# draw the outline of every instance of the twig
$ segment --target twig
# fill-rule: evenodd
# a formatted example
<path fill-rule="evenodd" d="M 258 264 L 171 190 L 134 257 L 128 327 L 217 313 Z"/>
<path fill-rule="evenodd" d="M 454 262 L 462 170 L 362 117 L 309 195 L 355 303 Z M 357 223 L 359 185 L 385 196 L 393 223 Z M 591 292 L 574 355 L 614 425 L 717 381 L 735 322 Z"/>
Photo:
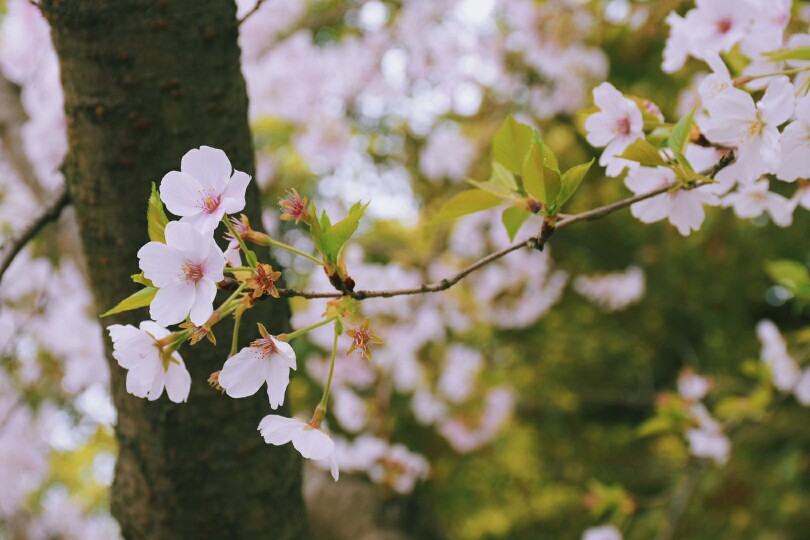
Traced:
<path fill-rule="evenodd" d="M 29 241 L 34 238 L 39 231 L 48 223 L 56 220 L 70 201 L 67 190 L 63 188 L 61 194 L 48 204 L 38 216 L 15 236 L 8 240 L 4 245 L 0 254 L 0 281 L 16 256 Z"/>
<path fill-rule="evenodd" d="M 243 17 L 238 20 L 238 25 L 241 25 L 243 23 L 256 12 L 257 12 L 265 0 L 257 0 L 256 3 L 252 9 L 246 13 Z"/>
<path fill-rule="evenodd" d="M 549 226 L 546 222 L 538 234 L 478 260 L 460 271 L 436 283 L 424 284 L 414 288 L 386 290 L 361 290 L 349 292 L 324 292 L 304 291 L 293 289 L 278 289 L 280 296 L 285 297 L 298 297 L 310 299 L 325 298 L 335 298 L 343 296 L 349 296 L 358 300 L 377 297 L 382 298 L 430 293 L 443 291 L 448 289 L 476 270 L 514 251 L 527 247 L 542 250 L 554 230 L 563 228 L 577 222 L 598 219 L 633 204 L 656 196 L 669 191 L 670 185 L 639 195 L 634 196 L 578 214 L 568 215 L 561 219 L 554 225 Z M 711 169 L 704 172 L 706 176 L 712 177 L 735 161 L 733 153 L 728 153 Z M 697 182 L 692 189 L 698 188 L 708 184 L 708 182 Z"/>

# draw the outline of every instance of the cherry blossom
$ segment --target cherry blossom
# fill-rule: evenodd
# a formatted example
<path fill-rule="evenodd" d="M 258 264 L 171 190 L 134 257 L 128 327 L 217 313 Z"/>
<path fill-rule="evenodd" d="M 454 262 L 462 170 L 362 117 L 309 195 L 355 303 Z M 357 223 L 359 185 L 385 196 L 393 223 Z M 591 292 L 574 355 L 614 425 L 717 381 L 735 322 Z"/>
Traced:
<path fill-rule="evenodd" d="M 192 323 L 198 326 L 203 325 L 213 312 L 213 303 L 217 290 L 217 283 L 224 278 L 225 257 L 212 237 L 201 233 L 189 223 L 171 222 L 166 225 L 165 232 L 166 244 L 153 241 L 148 243 L 138 251 L 139 265 L 145 276 L 159 289 L 150 306 L 150 314 L 155 321 L 162 326 L 180 323 L 189 315 Z"/>
<path fill-rule="evenodd" d="M 181 158 L 181 171 L 171 171 L 163 177 L 160 187 L 161 198 L 170 212 L 182 217 L 181 222 L 192 224 L 199 231 L 205 233 L 213 231 L 225 214 L 230 214 L 241 211 L 245 205 L 245 192 L 251 177 L 242 171 L 234 171 L 226 154 L 221 150 L 202 145 L 199 149 L 191 149 Z"/>
<path fill-rule="evenodd" d="M 738 180 L 745 183 L 753 182 L 765 173 L 777 171 L 780 160 L 779 134 L 778 126 L 787 121 L 793 112 L 794 104 L 794 88 L 787 77 L 782 76 L 774 80 L 769 86 L 760 102 L 756 104 L 750 94 L 734 87 L 724 90 L 706 104 L 710 117 L 703 127 L 706 137 L 713 142 L 726 146 L 737 147 Z"/>
<path fill-rule="evenodd" d="M 296 450 L 305 458 L 317 461 L 329 461 L 331 473 L 336 482 L 339 476 L 338 463 L 334 454 L 335 445 L 332 439 L 319 428 L 314 427 L 305 421 L 295 418 L 289 418 L 277 415 L 267 415 L 261 421 L 258 428 L 267 444 L 282 445 L 291 442 Z"/>
<path fill-rule="evenodd" d="M 774 386 L 785 393 L 793 390 L 798 382 L 801 375 L 797 363 L 789 353 L 783 337 L 774 323 L 768 320 L 764 320 L 757 323 L 756 332 L 762 345 L 760 360 L 770 368 Z"/>
<path fill-rule="evenodd" d="M 259 329 L 263 337 L 252 342 L 249 347 L 242 348 L 239 352 L 226 361 L 219 375 L 218 383 L 230 397 L 241 398 L 255 394 L 263 384 L 267 382 L 267 391 L 271 407 L 276 410 L 284 401 L 286 389 L 289 382 L 289 369 L 296 370 L 296 359 L 295 352 L 289 344 L 279 340 L 267 332 L 263 325 L 259 324 Z"/>
<path fill-rule="evenodd" d="M 700 401 L 711 390 L 713 383 L 710 379 L 698 375 L 690 369 L 685 369 L 678 375 L 677 386 L 679 394 L 685 399 L 691 401 Z"/>
<path fill-rule="evenodd" d="M 716 196 L 700 188 L 693 189 L 675 189 L 636 203 L 631 206 L 631 214 L 644 223 L 653 223 L 666 218 L 670 223 L 676 227 L 681 235 L 686 236 L 699 229 L 705 217 L 704 204 L 715 205 L 719 202 Z M 647 193 L 656 189 L 671 186 L 676 186 L 677 182 L 674 171 L 665 167 L 650 168 L 646 167 L 642 167 L 629 173 L 625 179 L 625 185 L 636 194 Z"/>
<path fill-rule="evenodd" d="M 645 292 L 645 275 L 643 270 L 636 266 L 632 266 L 621 272 L 615 272 L 588 276 L 584 275 L 577 276 L 572 284 L 575 291 L 606 311 L 620 311 L 641 300 Z"/>
<path fill-rule="evenodd" d="M 755 218 L 767 212 L 775 224 L 781 227 L 788 227 L 792 222 L 792 215 L 795 207 L 793 202 L 778 194 L 769 191 L 769 183 L 765 178 L 750 185 L 741 185 L 737 192 L 726 195 L 723 199 L 724 206 L 733 208 L 737 216 L 741 218 Z"/>
<path fill-rule="evenodd" d="M 126 387 L 128 392 L 138 397 L 145 397 L 151 401 L 158 399 L 165 389 L 170 400 L 176 403 L 186 402 L 190 390 L 191 378 L 180 355 L 176 352 L 166 355 L 159 340 L 171 334 L 168 330 L 151 321 L 143 321 L 137 329 L 131 325 L 112 325 L 107 328 L 113 343 L 113 356 L 123 368 L 127 369 Z"/>
<path fill-rule="evenodd" d="M 643 136 L 643 119 L 642 114 L 635 102 L 625 97 L 610 83 L 605 82 L 596 87 L 593 91 L 594 101 L 601 111 L 589 116 L 585 124 L 588 142 L 596 147 L 606 147 L 599 161 L 600 165 L 605 166 L 607 176 L 617 176 L 628 166 L 634 167 L 633 162 L 618 158 L 631 143 Z"/>
<path fill-rule="evenodd" d="M 810 177 L 808 166 L 810 162 L 810 122 L 810 96 L 804 96 L 796 102 L 795 114 L 796 119 L 784 128 L 782 135 L 782 141 L 780 165 L 776 172 L 777 178 L 790 182 L 800 178 L 806 178 Z"/>
<path fill-rule="evenodd" d="M 582 540 L 622 540 L 622 533 L 612 525 L 602 525 L 602 526 L 590 528 L 583 533 Z"/>
<path fill-rule="evenodd" d="M 686 436 L 690 446 L 690 453 L 697 457 L 710 459 L 719 465 L 723 465 L 728 462 L 730 451 L 730 441 L 725 435 L 718 431 L 702 428 L 687 430 Z"/>

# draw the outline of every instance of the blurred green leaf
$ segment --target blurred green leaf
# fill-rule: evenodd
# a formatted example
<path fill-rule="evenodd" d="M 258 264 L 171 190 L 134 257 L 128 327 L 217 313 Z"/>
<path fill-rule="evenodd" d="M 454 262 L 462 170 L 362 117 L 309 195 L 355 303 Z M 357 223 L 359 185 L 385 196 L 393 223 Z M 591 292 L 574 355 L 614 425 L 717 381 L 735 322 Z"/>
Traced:
<path fill-rule="evenodd" d="M 521 208 L 516 207 L 512 207 L 505 210 L 502 215 L 502 221 L 505 227 L 510 240 L 512 242 L 522 226 L 531 214 L 527 211 Z"/>
<path fill-rule="evenodd" d="M 150 240 L 158 242 L 165 243 L 165 238 L 164 229 L 169 221 L 164 209 L 164 207 L 154 182 L 153 182 L 150 196 L 148 202 L 147 219 L 148 233 Z"/>
<path fill-rule="evenodd" d="M 438 223 L 452 220 L 465 215 L 485 210 L 496 206 L 501 203 L 501 198 L 485 191 L 476 189 L 464 191 L 456 195 L 446 202 L 432 221 L 432 223 Z"/>
<path fill-rule="evenodd" d="M 501 164 L 515 174 L 521 174 L 523 161 L 531 143 L 532 139 L 532 129 L 530 126 L 517 122 L 514 117 L 510 115 L 495 134 L 492 145 L 493 159 Z"/>
<path fill-rule="evenodd" d="M 640 138 L 629 145 L 627 148 L 619 157 L 642 164 L 641 165 L 653 167 L 662 166 L 666 165 L 658 150 L 652 145 L 644 139 Z"/>
<path fill-rule="evenodd" d="M 114 307 L 101 315 L 102 318 L 112 315 L 148 306 L 154 298 L 158 290 L 156 287 L 145 287 L 127 298 L 123 300 Z"/>

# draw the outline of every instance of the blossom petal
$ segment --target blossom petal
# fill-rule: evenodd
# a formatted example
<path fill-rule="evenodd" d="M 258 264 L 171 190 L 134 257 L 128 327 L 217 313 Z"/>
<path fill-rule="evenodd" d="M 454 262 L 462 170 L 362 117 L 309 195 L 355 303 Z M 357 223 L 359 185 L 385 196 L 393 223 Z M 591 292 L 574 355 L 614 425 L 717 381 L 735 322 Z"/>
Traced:
<path fill-rule="evenodd" d="M 303 430 L 305 424 L 299 420 L 278 415 L 268 415 L 263 418 L 258 427 L 267 444 L 282 445 L 290 442 L 297 431 Z"/>
<path fill-rule="evenodd" d="M 160 185 L 160 198 L 165 203 L 168 210 L 172 213 L 179 216 L 190 216 L 198 214 L 203 210 L 199 202 L 203 188 L 197 180 L 191 176 L 178 171 L 171 171 L 164 176 Z"/>
<path fill-rule="evenodd" d="M 271 339 L 278 351 L 277 355 L 289 369 L 296 370 L 296 356 L 294 350 L 289 343 L 278 340 L 274 337 L 271 336 Z"/>
<path fill-rule="evenodd" d="M 184 263 L 183 255 L 175 248 L 159 242 L 150 242 L 140 248 L 137 254 L 139 261 L 139 267 L 143 271 L 146 278 L 151 280 L 156 287 L 163 287 L 177 280 L 182 274 L 182 267 Z"/>
<path fill-rule="evenodd" d="M 182 256 L 196 259 L 195 255 L 199 254 L 205 251 L 209 246 L 208 241 L 211 235 L 205 235 L 191 224 L 183 221 L 175 221 L 167 223 L 164 232 L 167 244 L 180 252 Z"/>
<path fill-rule="evenodd" d="M 228 395 L 234 398 L 241 398 L 255 394 L 268 379 L 270 368 L 270 363 L 257 349 L 250 347 L 245 347 L 238 353 L 226 361 L 219 375 L 218 381 Z"/>
<path fill-rule="evenodd" d="M 213 312 L 213 304 L 217 291 L 217 287 L 215 283 L 207 278 L 203 278 L 195 285 L 195 297 L 194 302 L 190 309 L 190 318 L 191 322 L 198 326 L 204 325 Z"/>
<path fill-rule="evenodd" d="M 235 171 L 222 194 L 223 199 L 221 204 L 224 208 L 225 213 L 229 214 L 241 211 L 245 206 L 245 193 L 251 178 L 248 174 L 240 171 Z"/>
<path fill-rule="evenodd" d="M 789 79 L 785 76 L 780 76 L 770 83 L 761 101 L 759 102 L 758 107 L 762 114 L 762 118 L 765 123 L 775 128 L 788 120 L 793 113 L 795 101 L 794 88 Z"/>
<path fill-rule="evenodd" d="M 191 379 L 190 375 L 182 359 L 177 353 L 172 355 L 172 360 L 169 365 L 165 375 L 165 385 L 167 394 L 170 400 L 176 403 L 186 402 L 190 391 Z"/>
<path fill-rule="evenodd" d="M 164 327 L 182 322 L 186 317 L 195 301 L 195 288 L 194 284 L 186 281 L 179 281 L 159 289 L 150 306 L 150 315 L 158 324 Z"/>
<path fill-rule="evenodd" d="M 213 188 L 217 194 L 221 194 L 231 174 L 232 169 L 231 164 L 226 154 L 222 150 L 202 145 L 199 149 L 192 149 L 185 154 L 181 161 L 181 171 L 193 177 L 205 188 Z"/>
<path fill-rule="evenodd" d="M 276 354 L 270 359 L 269 366 L 269 371 L 267 377 L 267 392 L 271 408 L 275 410 L 284 403 L 286 390 L 290 380 L 289 369 Z"/>
<path fill-rule="evenodd" d="M 326 459 L 334 450 L 334 443 L 331 438 L 319 429 L 313 428 L 306 424 L 303 429 L 294 433 L 292 437 L 293 446 L 299 451 L 303 457 L 310 459 L 317 460 Z"/>

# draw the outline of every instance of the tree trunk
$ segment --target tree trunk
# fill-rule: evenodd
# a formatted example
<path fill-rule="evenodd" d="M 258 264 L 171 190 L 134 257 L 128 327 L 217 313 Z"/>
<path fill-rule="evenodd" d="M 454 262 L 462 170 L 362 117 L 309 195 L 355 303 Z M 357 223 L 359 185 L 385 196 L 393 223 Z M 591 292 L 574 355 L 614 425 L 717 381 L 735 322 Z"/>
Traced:
<path fill-rule="evenodd" d="M 147 240 L 145 214 L 150 185 L 178 166 L 185 151 L 204 144 L 224 149 L 237 169 L 254 174 L 253 153 L 247 117 L 247 96 L 239 61 L 234 0 L 41 0 L 41 7 L 51 25 L 53 40 L 60 60 L 70 149 L 63 169 L 76 210 L 98 310 L 105 310 L 136 290 L 128 277 L 138 270 L 136 252 Z M 291 446 L 266 446 L 256 429 L 261 418 L 270 411 L 265 392 L 240 400 L 225 397 L 206 385 L 207 376 L 221 367 L 228 354 L 231 330 L 225 322 L 215 328 L 220 345 L 215 348 L 206 342 L 181 350 L 193 379 L 188 403 L 175 406 L 164 396 L 154 403 L 131 396 L 125 390 L 125 372 L 111 360 L 111 388 L 118 415 L 116 431 L 119 454 L 111 496 L 112 509 L 126 539 L 210 539 L 305 538 L 308 532 L 301 492 L 301 463 Z M 288 329 L 290 311 L 285 301 L 267 301 L 247 314 L 261 319 L 274 333 Z M 257 193 L 252 185 L 246 213 L 258 222 Z M 106 322 L 135 323 L 148 316 L 142 310 Z M 251 320 L 244 320 L 243 343 L 256 327 Z"/>

